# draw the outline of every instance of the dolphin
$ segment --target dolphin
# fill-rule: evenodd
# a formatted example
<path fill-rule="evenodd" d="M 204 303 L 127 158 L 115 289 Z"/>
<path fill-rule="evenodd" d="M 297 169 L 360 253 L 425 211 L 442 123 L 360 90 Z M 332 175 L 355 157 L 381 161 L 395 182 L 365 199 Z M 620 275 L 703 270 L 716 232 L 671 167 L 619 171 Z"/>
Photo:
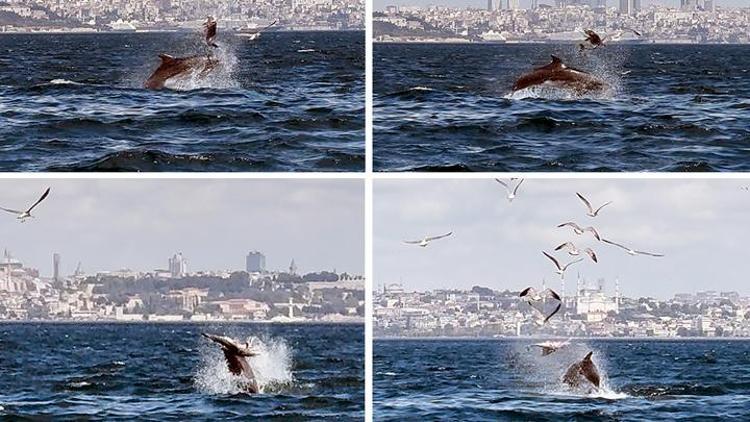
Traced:
<path fill-rule="evenodd" d="M 559 57 L 552 55 L 552 62 L 544 66 L 536 68 L 530 72 L 522 75 L 513 85 L 513 91 L 521 90 L 532 86 L 549 85 L 560 88 L 572 90 L 579 93 L 604 90 L 607 86 L 605 82 L 586 72 L 566 66 Z"/>
<path fill-rule="evenodd" d="M 208 47 L 218 48 L 219 47 L 214 41 L 217 35 L 217 28 L 218 22 L 212 17 L 208 15 L 206 22 L 203 24 L 204 28 L 204 39 Z"/>
<path fill-rule="evenodd" d="M 260 389 L 251 366 L 247 361 L 246 357 L 256 356 L 259 353 L 252 351 L 249 342 L 243 345 L 228 337 L 204 333 L 200 333 L 205 337 L 217 343 L 221 346 L 223 352 L 230 372 L 234 375 L 243 377 L 243 386 L 248 393 L 254 394 L 259 393 Z"/>
<path fill-rule="evenodd" d="M 598 389 L 600 386 L 600 376 L 596 366 L 591 359 L 593 353 L 591 350 L 582 360 L 571 365 L 563 376 L 563 382 L 573 388 L 581 388 L 585 383 L 589 383 Z"/>
<path fill-rule="evenodd" d="M 198 77 L 204 77 L 213 70 L 220 62 L 208 56 L 193 56 L 180 58 L 176 58 L 166 54 L 159 54 L 161 61 L 160 65 L 146 81 L 143 86 L 148 89 L 157 90 L 163 89 L 167 81 L 173 78 L 193 72 L 199 72 Z"/>

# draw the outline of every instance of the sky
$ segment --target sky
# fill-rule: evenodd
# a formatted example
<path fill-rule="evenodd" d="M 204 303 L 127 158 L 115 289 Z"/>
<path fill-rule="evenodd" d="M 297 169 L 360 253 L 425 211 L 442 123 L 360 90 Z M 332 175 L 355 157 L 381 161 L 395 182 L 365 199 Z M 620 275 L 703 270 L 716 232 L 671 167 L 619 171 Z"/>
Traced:
<path fill-rule="evenodd" d="M 0 213 L 0 248 L 6 248 L 27 266 L 39 269 L 43 277 L 52 274 L 52 256 L 56 251 L 62 255 L 62 272 L 67 275 L 73 272 L 79 260 L 85 273 L 126 268 L 138 271 L 166 268 L 169 256 L 181 251 L 188 261 L 188 271 L 213 270 L 244 270 L 246 253 L 257 249 L 266 255 L 268 269 L 287 269 L 293 257 L 299 272 L 330 270 L 360 274 L 364 273 L 364 193 L 362 180 L 231 179 L 116 179 L 35 179 L 0 179 L 0 207 L 24 209 L 32 204 L 48 186 L 52 188 L 49 197 L 34 210 L 35 219 L 20 224 L 12 214 Z"/>
<path fill-rule="evenodd" d="M 748 258 L 750 192 L 739 189 L 750 184 L 750 180 L 660 179 L 527 179 L 520 188 L 518 198 L 508 204 L 503 187 L 491 179 L 377 180 L 374 187 L 374 288 L 401 281 L 408 292 L 447 288 L 467 289 L 479 285 L 497 290 L 518 290 L 530 286 L 541 286 L 543 278 L 552 289 L 561 289 L 560 280 L 551 262 L 541 254 L 566 241 L 573 241 L 580 247 L 591 246 L 599 256 L 599 264 L 587 260 L 571 267 L 566 274 L 566 293 L 574 294 L 577 271 L 586 280 L 606 279 L 608 293 L 614 293 L 614 279 L 619 278 L 622 295 L 630 297 L 646 296 L 665 299 L 682 292 L 692 293 L 702 290 L 736 291 L 750 296 L 750 284 L 743 267 Z M 597 242 L 590 236 L 575 236 L 570 229 L 555 228 L 566 220 L 595 226 L 604 237 L 635 249 L 666 254 L 663 258 L 632 256 L 613 246 Z M 595 205 L 614 201 L 594 219 L 586 216 L 584 204 L 575 195 L 579 191 Z M 434 242 L 423 248 L 402 242 L 455 231 L 451 237 Z M 567 262 L 568 256 L 557 253 L 561 260 Z"/>
<path fill-rule="evenodd" d="M 390 5 L 409 6 L 417 6 L 440 5 L 455 7 L 462 7 L 485 8 L 487 4 L 487 0 L 374 0 L 374 10 L 384 10 L 386 6 Z M 646 7 L 652 4 L 657 4 L 672 7 L 680 7 L 680 0 L 641 0 L 642 7 Z M 716 6 L 729 7 L 748 7 L 748 0 L 715 0 Z M 529 8 L 532 0 L 520 0 L 520 8 Z M 619 5 L 619 0 L 607 0 L 607 6 L 612 7 Z M 554 0 L 539 0 L 539 4 L 545 4 L 554 5 Z M 504 5 L 507 0 L 503 0 Z"/>

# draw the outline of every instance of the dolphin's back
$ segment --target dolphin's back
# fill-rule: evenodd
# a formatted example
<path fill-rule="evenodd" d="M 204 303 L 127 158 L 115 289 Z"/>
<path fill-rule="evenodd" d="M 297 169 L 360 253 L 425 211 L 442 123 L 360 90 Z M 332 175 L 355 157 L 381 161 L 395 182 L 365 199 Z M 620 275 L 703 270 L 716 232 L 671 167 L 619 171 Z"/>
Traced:
<path fill-rule="evenodd" d="M 582 91 L 599 90 L 604 88 L 604 84 L 586 72 L 572 68 L 567 67 L 560 58 L 552 55 L 552 62 L 544 66 L 536 68 L 530 72 L 523 75 L 515 82 L 512 89 L 515 91 L 538 85 L 542 85 L 546 82 L 556 83 Z"/>

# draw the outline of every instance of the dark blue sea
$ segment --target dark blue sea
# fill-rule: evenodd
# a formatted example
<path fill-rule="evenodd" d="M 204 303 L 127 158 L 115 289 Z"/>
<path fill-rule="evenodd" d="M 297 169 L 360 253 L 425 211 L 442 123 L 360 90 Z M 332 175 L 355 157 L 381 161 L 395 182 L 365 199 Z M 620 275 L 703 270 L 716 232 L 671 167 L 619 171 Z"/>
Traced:
<path fill-rule="evenodd" d="M 376 44 L 374 50 L 374 166 L 378 171 L 552 171 L 556 172 L 591 171 L 631 172 L 648 171 L 686 171 L 721 172 L 750 170 L 750 45 L 672 45 L 614 44 L 581 55 L 574 44 L 503 45 L 499 44 Z M 535 89 L 511 94 L 511 87 L 519 76 L 532 69 L 549 63 L 553 53 L 569 65 L 591 73 L 607 82 L 611 88 L 602 94 L 577 96 L 555 90 Z"/>
<path fill-rule="evenodd" d="M 364 32 L 266 32 L 256 41 L 219 32 L 220 49 L 214 52 L 223 65 L 205 78 L 190 78 L 167 85 L 174 89 L 156 92 L 143 89 L 142 85 L 159 63 L 158 53 L 181 57 L 205 53 L 199 32 L 175 33 L 32 35 L 0 35 L 0 171 L 269 171 L 364 171 Z"/>
<path fill-rule="evenodd" d="M 28 324 L 0 324 L 0 419 L 7 420 L 187 420 L 362 420 L 364 416 L 364 330 L 362 325 L 158 324 Z M 229 374 L 219 348 L 199 335 L 203 331 L 225 334 L 241 339 L 258 338 L 255 344 L 262 354 L 249 360 L 263 391 L 257 395 L 243 394 L 236 377 Z"/>
<path fill-rule="evenodd" d="M 530 340 L 377 340 L 374 345 L 374 392 L 375 420 L 428 420 L 461 421 L 514 420 L 541 421 L 582 420 L 599 421 L 696 420 L 750 420 L 750 341 L 647 341 L 634 340 L 573 340 L 570 347 L 542 358 L 538 348 L 529 348 Z M 593 358 L 603 379 L 601 391 L 589 393 L 574 392 L 562 386 L 560 380 L 570 364 L 583 358 L 588 351 L 594 351 Z"/>

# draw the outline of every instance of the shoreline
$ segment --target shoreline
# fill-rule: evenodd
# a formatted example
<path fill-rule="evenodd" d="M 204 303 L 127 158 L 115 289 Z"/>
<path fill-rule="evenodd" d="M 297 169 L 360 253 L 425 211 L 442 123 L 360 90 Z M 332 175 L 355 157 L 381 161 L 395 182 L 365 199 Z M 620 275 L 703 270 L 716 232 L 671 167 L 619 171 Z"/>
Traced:
<path fill-rule="evenodd" d="M 364 319 L 360 321 L 275 321 L 235 320 L 189 321 L 191 320 L 177 321 L 163 321 L 157 320 L 153 321 L 143 320 L 124 321 L 114 320 L 86 320 L 62 319 L 60 320 L 0 320 L 0 326 L 5 325 L 38 324 L 59 324 L 63 325 L 72 324 L 130 324 L 134 325 L 139 324 L 165 324 L 202 325 L 219 324 L 276 325 L 365 325 Z"/>
<path fill-rule="evenodd" d="M 427 336 L 421 337 L 402 337 L 390 336 L 384 337 L 373 335 L 373 341 L 465 341 L 469 340 L 474 341 L 517 341 L 521 342 L 528 341 L 570 339 L 571 341 L 580 340 L 607 341 L 750 341 L 750 337 L 699 337 L 695 336 L 681 337 L 575 337 L 553 336 L 521 336 L 515 337 L 511 336 L 505 337 L 472 337 L 466 336 L 444 337 Z"/>
<path fill-rule="evenodd" d="M 434 40 L 395 40 L 389 41 L 377 40 L 373 40 L 373 44 L 380 44 L 384 45 L 391 44 L 414 44 L 429 45 L 433 44 L 442 45 L 464 45 L 468 44 L 475 45 L 565 45 L 573 45 L 578 43 L 576 42 L 566 41 L 562 40 L 552 41 L 530 41 L 508 42 L 476 41 L 467 40 L 463 41 L 452 40 L 448 41 Z M 649 46 L 657 45 L 674 46 L 750 46 L 750 43 L 709 43 L 687 42 L 639 42 L 637 43 L 614 43 L 609 46 L 640 46 L 644 45 Z"/>
<path fill-rule="evenodd" d="M 126 34 L 130 35 L 135 34 L 154 34 L 190 32 L 195 32 L 188 29 L 148 29 L 129 31 L 111 31 L 87 30 L 68 30 L 62 29 L 60 30 L 38 31 L 0 31 L 0 36 L 5 34 L 10 35 L 115 35 Z M 322 32 L 365 32 L 365 29 L 318 29 L 312 28 L 310 29 L 280 29 L 264 32 L 267 33 L 275 33 L 279 32 L 284 33 Z M 239 31 L 224 31 L 224 34 L 243 37 L 243 33 Z"/>

